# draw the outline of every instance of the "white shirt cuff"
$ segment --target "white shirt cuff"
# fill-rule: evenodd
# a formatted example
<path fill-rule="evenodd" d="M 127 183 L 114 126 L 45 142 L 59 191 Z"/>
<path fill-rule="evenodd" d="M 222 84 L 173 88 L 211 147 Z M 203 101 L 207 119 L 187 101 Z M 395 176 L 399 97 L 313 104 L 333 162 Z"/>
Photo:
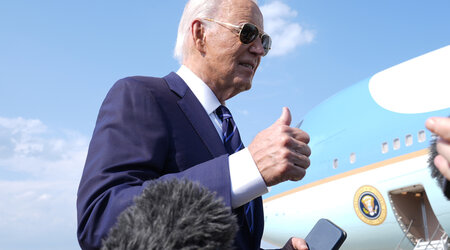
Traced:
<path fill-rule="evenodd" d="M 232 208 L 236 208 L 243 205 L 252 200 L 268 192 L 266 185 L 250 153 L 246 147 L 238 152 L 233 154 L 229 156 L 229 165 L 231 184 L 231 202 Z"/>

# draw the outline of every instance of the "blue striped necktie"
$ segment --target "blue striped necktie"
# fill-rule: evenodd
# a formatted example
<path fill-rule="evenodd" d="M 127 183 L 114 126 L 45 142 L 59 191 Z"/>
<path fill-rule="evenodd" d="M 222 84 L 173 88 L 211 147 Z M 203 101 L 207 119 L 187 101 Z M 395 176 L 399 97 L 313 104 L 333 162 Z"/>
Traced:
<path fill-rule="evenodd" d="M 240 137 L 239 132 L 230 112 L 225 106 L 221 105 L 216 109 L 216 113 L 222 122 L 222 136 L 225 148 L 230 155 L 240 150 L 245 147 L 242 142 Z M 253 232 L 253 222 L 254 204 L 253 200 L 248 203 L 244 205 L 246 217 L 247 221 L 249 225 L 250 232 Z"/>

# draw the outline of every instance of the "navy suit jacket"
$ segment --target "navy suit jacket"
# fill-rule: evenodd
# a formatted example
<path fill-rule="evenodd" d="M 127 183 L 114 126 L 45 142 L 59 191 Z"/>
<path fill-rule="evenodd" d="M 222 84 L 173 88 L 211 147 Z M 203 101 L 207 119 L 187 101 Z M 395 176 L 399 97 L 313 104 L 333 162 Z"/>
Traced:
<path fill-rule="evenodd" d="M 120 80 L 111 88 L 100 109 L 79 188 L 77 202 L 78 229 L 77 233 L 80 246 L 84 249 L 98 249 L 101 245 L 101 240 L 107 236 L 110 228 L 114 225 L 119 214 L 133 203 L 133 198 L 141 194 L 148 181 L 153 179 L 186 178 L 200 183 L 217 194 L 227 206 L 231 206 L 231 189 L 227 154 L 222 141 L 204 108 L 183 80 L 173 72 L 163 78 L 141 77 L 131 77 Z M 264 225 L 261 196 L 255 202 L 254 224 L 255 231 L 250 233 L 243 206 L 232 211 L 238 216 L 239 229 L 235 241 L 236 249 L 259 249 Z"/>

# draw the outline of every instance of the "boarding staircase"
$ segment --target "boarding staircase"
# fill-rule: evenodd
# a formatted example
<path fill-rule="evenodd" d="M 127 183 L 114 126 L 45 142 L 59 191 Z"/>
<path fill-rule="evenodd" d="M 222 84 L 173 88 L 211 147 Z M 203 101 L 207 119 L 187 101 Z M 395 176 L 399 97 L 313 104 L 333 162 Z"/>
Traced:
<path fill-rule="evenodd" d="M 414 250 L 449 250 L 450 242 L 449 243 L 449 238 L 446 232 L 442 231 L 442 234 L 439 240 L 433 240 L 428 241 L 421 239 L 417 240 L 417 242 L 414 248 Z M 400 246 L 403 241 L 407 236 L 411 236 L 409 232 L 413 222 L 412 219 L 408 227 L 404 232 L 404 236 L 398 244 L 396 248 L 396 250 L 403 250 Z M 431 238 L 432 240 L 439 230 L 439 226 L 434 232 Z"/>
<path fill-rule="evenodd" d="M 419 241 L 414 248 L 414 250 L 448 250 L 448 237 L 449 236 L 445 235 L 446 237 L 439 240 L 429 241 L 425 241 L 419 240 Z"/>
<path fill-rule="evenodd" d="M 433 234 L 430 239 L 434 239 L 437 232 L 440 231 L 442 233 L 440 239 L 441 240 L 434 240 L 426 241 L 421 239 L 419 240 L 414 248 L 414 250 L 433 250 L 431 249 L 438 250 L 448 250 L 449 245 L 447 233 L 445 231 L 441 231 L 440 226 L 438 226 L 433 233 Z"/>

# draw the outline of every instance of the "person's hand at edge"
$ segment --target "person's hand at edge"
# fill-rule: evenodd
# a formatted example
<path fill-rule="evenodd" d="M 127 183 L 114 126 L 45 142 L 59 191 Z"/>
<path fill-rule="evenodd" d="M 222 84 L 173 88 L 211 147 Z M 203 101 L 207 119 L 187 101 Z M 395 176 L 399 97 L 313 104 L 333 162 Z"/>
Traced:
<path fill-rule="evenodd" d="M 283 250 L 307 250 L 309 249 L 305 240 L 301 238 L 291 237 L 287 242 L 282 249 Z"/>
<path fill-rule="evenodd" d="M 450 181 L 450 118 L 440 117 L 432 117 L 427 120 L 425 124 L 427 128 L 432 132 L 439 136 L 436 142 L 436 149 L 438 153 L 434 160 L 434 164 L 436 167 L 442 174 L 446 179 Z"/>

